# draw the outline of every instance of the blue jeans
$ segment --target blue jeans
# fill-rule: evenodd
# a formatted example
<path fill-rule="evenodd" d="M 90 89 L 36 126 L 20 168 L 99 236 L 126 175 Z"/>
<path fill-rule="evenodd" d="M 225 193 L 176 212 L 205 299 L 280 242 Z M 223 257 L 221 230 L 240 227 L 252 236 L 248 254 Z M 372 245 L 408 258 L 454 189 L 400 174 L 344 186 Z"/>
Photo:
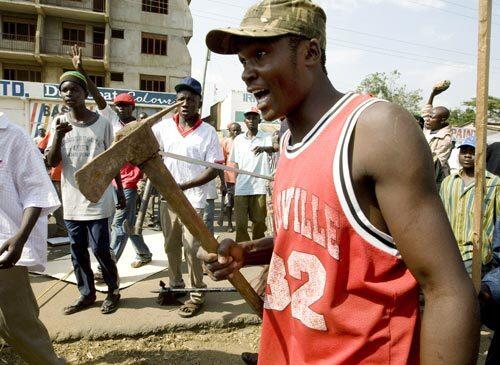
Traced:
<path fill-rule="evenodd" d="M 493 254 L 492 261 L 493 267 L 496 267 L 500 266 L 500 218 L 496 218 L 495 226 L 493 236 Z"/>
<path fill-rule="evenodd" d="M 116 257 L 116 261 L 118 261 L 122 254 L 127 242 L 129 235 L 125 231 L 124 226 L 125 220 L 132 231 L 134 228 L 136 217 L 136 211 L 137 189 L 124 189 L 124 192 L 126 200 L 126 207 L 122 210 L 116 210 L 113 219 L 111 227 L 111 244 L 110 246 Z M 136 252 L 136 260 L 147 261 L 151 259 L 152 255 L 148 247 L 145 243 L 142 235 L 137 235 L 133 234 L 129 237 Z M 115 192 L 115 199 L 116 197 L 116 190 Z"/>
<path fill-rule="evenodd" d="M 215 207 L 215 200 L 213 199 L 206 199 L 206 203 L 204 211 L 203 219 L 205 224 L 208 228 L 211 233 L 214 234 L 214 227 Z"/>
<path fill-rule="evenodd" d="M 118 289 L 118 274 L 116 264 L 111 256 L 109 242 L 109 227 L 108 218 L 96 220 L 84 221 L 65 220 L 65 224 L 69 235 L 70 243 L 71 258 L 74 270 L 78 288 L 82 296 L 91 298 L 95 296 L 94 274 L 91 268 L 90 257 L 88 249 L 89 244 L 102 270 L 103 278 L 108 287 L 109 292 L 112 293 Z"/>

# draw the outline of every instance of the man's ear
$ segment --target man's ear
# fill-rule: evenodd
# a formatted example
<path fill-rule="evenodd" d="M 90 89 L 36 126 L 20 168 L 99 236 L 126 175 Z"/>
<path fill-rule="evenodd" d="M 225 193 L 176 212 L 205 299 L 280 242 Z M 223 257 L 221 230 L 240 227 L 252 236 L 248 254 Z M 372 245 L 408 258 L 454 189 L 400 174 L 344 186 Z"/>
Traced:
<path fill-rule="evenodd" d="M 306 53 L 305 64 L 309 66 L 312 66 L 316 64 L 321 63 L 322 50 L 321 49 L 320 42 L 315 38 L 303 43 L 305 43 L 307 48 Z"/>
<path fill-rule="evenodd" d="M 200 100 L 198 108 L 201 109 L 203 104 L 203 101 L 200 97 Z"/>

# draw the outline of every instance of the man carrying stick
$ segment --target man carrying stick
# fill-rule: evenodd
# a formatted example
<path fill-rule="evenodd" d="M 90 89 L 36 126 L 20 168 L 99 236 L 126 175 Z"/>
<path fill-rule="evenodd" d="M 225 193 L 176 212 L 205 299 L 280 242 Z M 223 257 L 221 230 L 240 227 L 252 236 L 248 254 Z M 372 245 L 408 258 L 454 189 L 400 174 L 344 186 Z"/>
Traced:
<path fill-rule="evenodd" d="M 475 293 L 461 261 L 454 237 L 434 184 L 432 158 L 426 143 L 412 116 L 401 107 L 367 96 L 337 91 L 330 82 L 325 71 L 326 16 L 323 10 L 307 0 L 264 0 L 248 10 L 239 28 L 215 30 L 207 34 L 207 46 L 216 53 L 237 54 L 243 66 L 242 78 L 256 98 L 264 119 L 273 120 L 286 116 L 290 131 L 284 135 L 274 186 L 274 196 L 276 237 L 236 244 L 231 239 L 221 242 L 218 255 L 200 252 L 214 279 L 225 279 L 244 265 L 270 263 L 259 359 L 260 364 L 419 364 L 474 364 L 477 353 L 479 322 Z M 423 319 L 419 318 L 418 285 L 423 289 L 426 303 Z"/>

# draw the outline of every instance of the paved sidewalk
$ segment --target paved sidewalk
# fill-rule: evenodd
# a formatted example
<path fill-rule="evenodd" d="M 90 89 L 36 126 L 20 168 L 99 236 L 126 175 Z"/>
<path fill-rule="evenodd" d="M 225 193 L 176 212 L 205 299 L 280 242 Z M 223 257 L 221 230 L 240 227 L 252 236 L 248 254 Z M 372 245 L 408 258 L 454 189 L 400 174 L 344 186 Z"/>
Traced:
<path fill-rule="evenodd" d="M 122 297 L 119 310 L 111 315 L 102 315 L 99 308 L 106 295 L 98 292 L 95 306 L 84 311 L 68 316 L 62 314 L 62 308 L 73 302 L 80 295 L 75 285 L 61 282 L 38 302 L 41 307 L 40 318 L 47 327 L 52 338 L 57 342 L 80 339 L 96 339 L 126 336 L 138 336 L 148 334 L 200 328 L 207 328 L 237 326 L 260 323 L 259 319 L 251 310 L 238 293 L 207 293 L 206 302 L 202 311 L 195 317 L 186 319 L 179 317 L 175 310 L 179 307 L 160 306 L 154 301 L 157 295 L 149 291 L 158 289 L 160 278 L 168 284 L 167 273 L 163 271 L 120 292 Z M 32 287 L 37 297 L 57 281 L 53 279 L 43 276 L 31 276 Z M 256 276 L 260 270 L 259 266 L 242 270 L 243 274 L 250 280 Z M 214 283 L 205 275 L 205 281 L 209 287 L 230 286 L 229 281 Z M 68 247 L 52 249 L 50 256 L 67 254 Z M 185 282 L 189 283 L 187 276 L 187 268 L 184 267 Z M 222 233 L 222 237 L 234 236 L 234 234 Z M 186 300 L 187 296 L 180 299 Z"/>

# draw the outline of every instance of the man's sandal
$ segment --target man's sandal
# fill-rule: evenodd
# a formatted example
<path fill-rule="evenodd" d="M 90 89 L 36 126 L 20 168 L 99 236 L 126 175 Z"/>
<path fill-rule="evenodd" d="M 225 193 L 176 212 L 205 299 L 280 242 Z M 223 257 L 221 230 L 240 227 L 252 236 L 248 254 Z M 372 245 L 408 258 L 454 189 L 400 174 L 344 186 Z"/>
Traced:
<path fill-rule="evenodd" d="M 180 317 L 187 318 L 192 317 L 198 314 L 200 311 L 203 305 L 203 303 L 195 303 L 190 299 L 189 299 L 178 309 L 178 313 Z"/>
<path fill-rule="evenodd" d="M 118 309 L 120 297 L 120 294 L 110 294 L 112 293 L 108 294 L 101 307 L 101 313 L 106 314 L 110 314 L 114 312 Z"/>

